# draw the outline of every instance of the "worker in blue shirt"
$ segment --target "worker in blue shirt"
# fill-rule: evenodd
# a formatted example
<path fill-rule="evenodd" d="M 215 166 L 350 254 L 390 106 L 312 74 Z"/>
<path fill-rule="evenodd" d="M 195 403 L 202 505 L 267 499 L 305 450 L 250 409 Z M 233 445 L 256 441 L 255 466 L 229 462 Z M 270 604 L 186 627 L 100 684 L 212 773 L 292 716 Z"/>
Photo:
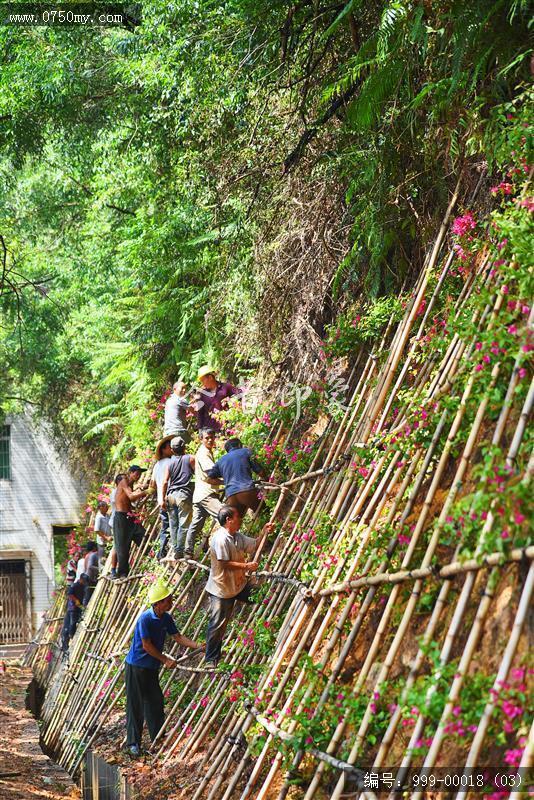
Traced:
<path fill-rule="evenodd" d="M 232 438 L 225 442 L 226 454 L 217 460 L 212 468 L 205 472 L 209 481 L 215 484 L 222 479 L 224 483 L 226 499 L 226 504 L 238 510 L 240 515 L 244 515 L 249 507 L 255 512 L 261 502 L 251 472 L 257 473 L 263 480 L 267 478 L 265 469 L 255 458 L 251 450 L 244 447 L 238 438 Z"/>
<path fill-rule="evenodd" d="M 173 604 L 172 589 L 160 580 L 154 583 L 149 592 L 148 599 L 151 607 L 140 615 L 135 626 L 132 645 L 126 657 L 125 674 L 126 691 L 127 745 L 130 754 L 135 757 L 140 756 L 143 726 L 145 718 L 151 740 L 154 741 L 164 722 L 164 703 L 163 694 L 159 682 L 159 671 L 161 663 L 170 668 L 175 667 L 177 663 L 175 659 L 163 654 L 163 647 L 167 633 L 180 645 L 194 649 L 203 648 L 202 644 L 193 641 L 179 633 L 169 611 Z"/>

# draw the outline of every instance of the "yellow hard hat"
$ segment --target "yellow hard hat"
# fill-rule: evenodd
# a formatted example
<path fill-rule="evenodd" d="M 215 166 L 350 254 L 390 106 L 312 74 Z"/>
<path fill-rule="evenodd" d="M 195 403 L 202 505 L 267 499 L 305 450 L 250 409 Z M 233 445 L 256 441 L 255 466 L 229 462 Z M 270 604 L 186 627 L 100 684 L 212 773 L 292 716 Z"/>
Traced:
<path fill-rule="evenodd" d="M 170 596 L 173 592 L 173 588 L 168 585 L 160 578 L 150 587 L 148 594 L 148 600 L 150 604 L 154 604 Z"/>
<path fill-rule="evenodd" d="M 210 374 L 216 374 L 216 369 L 210 365 L 203 365 L 198 371 L 198 379 Z"/>

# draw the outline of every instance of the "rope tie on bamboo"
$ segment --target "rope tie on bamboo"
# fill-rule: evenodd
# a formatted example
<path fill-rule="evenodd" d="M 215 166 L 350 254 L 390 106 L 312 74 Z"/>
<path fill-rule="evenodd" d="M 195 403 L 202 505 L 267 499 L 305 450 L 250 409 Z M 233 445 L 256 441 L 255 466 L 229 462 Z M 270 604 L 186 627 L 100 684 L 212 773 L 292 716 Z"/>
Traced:
<path fill-rule="evenodd" d="M 132 581 L 144 577 L 143 572 L 138 574 L 130 575 L 126 577 L 114 577 L 107 574 L 103 575 L 99 575 L 97 580 L 102 580 L 107 581 L 115 585 L 121 585 Z"/>
<path fill-rule="evenodd" d="M 256 573 L 257 577 L 267 581 L 289 585 L 296 589 L 307 599 L 312 599 L 312 590 L 308 585 L 296 579 L 281 573 L 265 571 L 260 571 Z"/>
<path fill-rule="evenodd" d="M 99 632 L 104 629 L 100 627 L 90 627 L 82 620 L 79 624 L 79 626 L 83 628 L 86 632 L 91 633 Z"/>
<path fill-rule="evenodd" d="M 101 656 L 97 654 L 90 652 L 86 652 L 85 655 L 87 657 L 93 659 L 102 663 L 106 663 L 110 664 L 117 663 L 119 658 L 123 655 L 122 653 L 113 655 L 106 657 Z"/>
<path fill-rule="evenodd" d="M 240 749 L 245 749 L 247 743 L 244 737 L 241 732 L 236 736 L 232 736 L 231 734 L 226 737 L 226 743 L 233 747 L 237 747 Z"/>
<path fill-rule="evenodd" d="M 172 667 L 172 669 L 193 673 L 204 674 L 216 674 L 216 668 L 187 667 L 187 666 L 181 664 L 177 664 L 176 667 Z M 228 676 L 223 673 L 219 673 L 222 679 L 229 679 L 229 674 Z"/>
<path fill-rule="evenodd" d="M 349 452 L 340 455 L 332 465 L 318 469 L 290 479 L 279 484 L 262 481 L 255 481 L 255 486 L 263 490 L 281 490 L 288 491 L 288 487 L 300 482 L 316 478 L 324 477 L 341 470 L 346 463 L 350 462 L 352 456 Z M 354 447 L 366 447 L 365 443 L 357 442 Z"/>
<path fill-rule="evenodd" d="M 316 758 L 351 776 L 359 781 L 363 781 L 368 772 L 362 770 L 347 762 L 343 761 L 312 747 L 308 752 Z M 297 737 L 278 727 L 265 718 L 256 710 L 251 702 L 245 702 L 245 709 L 272 735 L 278 738 L 296 745 L 299 742 Z"/>
<path fill-rule="evenodd" d="M 49 640 L 49 641 L 38 642 L 37 640 L 33 640 L 29 642 L 28 646 L 33 646 L 37 648 L 47 646 L 58 650 L 62 649 L 57 643 Z"/>
<path fill-rule="evenodd" d="M 85 656 L 102 663 L 119 665 L 119 660 L 126 654 L 126 650 L 122 653 L 113 654 L 107 657 L 104 657 L 92 652 L 86 652 Z M 176 669 L 193 673 L 210 674 L 216 673 L 214 668 L 209 669 L 196 667 L 188 667 L 178 662 L 172 669 Z M 190 658 L 189 654 L 182 658 Z M 221 677 L 227 677 L 223 673 Z"/>
<path fill-rule="evenodd" d="M 323 597 L 356 589 L 367 586 L 375 586 L 385 583 L 396 584 L 411 580 L 433 577 L 440 580 L 447 580 L 456 575 L 511 563 L 530 561 L 534 559 L 534 545 L 521 548 L 516 548 L 508 553 L 495 552 L 483 557 L 479 560 L 473 559 L 452 562 L 443 566 L 435 565 L 408 570 L 404 570 L 394 573 L 380 573 L 372 576 L 364 577 L 331 585 L 313 593 L 313 597 Z"/>

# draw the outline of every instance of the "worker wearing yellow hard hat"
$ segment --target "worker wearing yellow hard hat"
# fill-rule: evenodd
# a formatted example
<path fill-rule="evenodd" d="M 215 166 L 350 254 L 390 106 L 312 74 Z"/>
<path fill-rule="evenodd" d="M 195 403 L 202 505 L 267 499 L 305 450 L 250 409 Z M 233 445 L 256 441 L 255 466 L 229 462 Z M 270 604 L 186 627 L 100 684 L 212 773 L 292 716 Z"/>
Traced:
<path fill-rule="evenodd" d="M 161 664 L 171 668 L 178 664 L 174 658 L 163 653 L 164 640 L 168 634 L 177 644 L 194 649 L 203 648 L 202 644 L 198 643 L 179 633 L 172 616 L 168 613 L 171 609 L 173 588 L 160 578 L 153 583 L 148 592 L 148 601 L 151 607 L 142 613 L 136 621 L 132 644 L 127 656 L 125 666 L 127 734 L 127 745 L 130 755 L 137 758 L 141 753 L 142 734 L 145 718 L 151 740 L 154 741 L 164 722 L 164 698 L 159 682 L 159 671 Z"/>
<path fill-rule="evenodd" d="M 217 376 L 217 370 L 210 365 L 205 365 L 199 368 L 197 376 L 199 380 L 206 376 L 210 375 Z"/>
<path fill-rule="evenodd" d="M 150 588 L 148 594 L 148 602 L 153 605 L 171 596 L 174 590 L 170 586 L 160 579 L 158 579 Z"/>
<path fill-rule="evenodd" d="M 197 415 L 197 425 L 199 430 L 210 428 L 216 431 L 221 429 L 221 424 L 213 412 L 219 411 L 226 407 L 226 400 L 230 397 L 238 394 L 238 390 L 232 383 L 218 380 L 216 368 L 209 364 L 200 367 L 197 374 L 201 387 L 196 396 L 194 405 Z"/>

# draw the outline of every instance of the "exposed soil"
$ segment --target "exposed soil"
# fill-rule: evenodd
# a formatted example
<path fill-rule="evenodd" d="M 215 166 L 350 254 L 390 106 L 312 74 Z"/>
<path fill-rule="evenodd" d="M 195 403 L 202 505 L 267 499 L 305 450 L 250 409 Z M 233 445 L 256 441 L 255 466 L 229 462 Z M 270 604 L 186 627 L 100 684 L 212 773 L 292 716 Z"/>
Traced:
<path fill-rule="evenodd" d="M 188 761 L 181 761 L 178 756 L 163 766 L 155 769 L 151 762 L 152 757 L 148 751 L 150 744 L 146 730 L 144 731 L 143 744 L 144 750 L 141 758 L 132 759 L 121 745 L 125 735 L 125 712 L 115 710 L 108 718 L 93 746 L 94 752 L 107 762 L 119 768 L 139 800 L 186 800 L 190 798 L 198 783 L 199 777 L 195 769 L 203 757 L 203 751 Z"/>
<path fill-rule="evenodd" d="M 5 662 L 5 672 L 0 663 L 0 799 L 5 800 L 58 800 L 65 798 L 76 800 L 81 797 L 80 792 L 68 774 L 53 762 L 42 752 L 39 742 L 39 728 L 36 720 L 25 707 L 26 691 L 32 679 L 32 672 L 11 662 Z"/>

